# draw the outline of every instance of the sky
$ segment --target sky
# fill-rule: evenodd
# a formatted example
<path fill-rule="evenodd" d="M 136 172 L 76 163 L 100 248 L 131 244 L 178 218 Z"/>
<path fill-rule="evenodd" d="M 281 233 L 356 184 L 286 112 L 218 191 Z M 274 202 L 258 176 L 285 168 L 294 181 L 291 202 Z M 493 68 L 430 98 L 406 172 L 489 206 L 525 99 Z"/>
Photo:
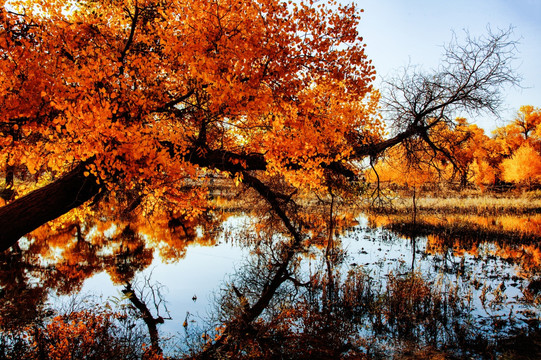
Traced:
<path fill-rule="evenodd" d="M 480 116 L 473 120 L 470 115 L 467 119 L 482 127 L 489 133 L 498 126 L 510 121 L 514 118 L 521 105 L 531 105 L 541 108 L 541 0 L 358 0 L 354 0 L 358 7 L 364 9 L 359 28 L 360 34 L 364 39 L 367 55 L 372 60 L 377 72 L 376 87 L 381 78 L 392 76 L 408 65 L 420 65 L 425 71 L 437 67 L 443 51 L 442 46 L 450 41 L 454 31 L 459 37 L 466 30 L 475 37 L 487 34 L 487 26 L 493 30 L 513 28 L 513 38 L 518 40 L 515 66 L 522 77 L 521 88 L 510 88 L 504 94 L 504 103 L 498 119 L 493 116 Z"/>

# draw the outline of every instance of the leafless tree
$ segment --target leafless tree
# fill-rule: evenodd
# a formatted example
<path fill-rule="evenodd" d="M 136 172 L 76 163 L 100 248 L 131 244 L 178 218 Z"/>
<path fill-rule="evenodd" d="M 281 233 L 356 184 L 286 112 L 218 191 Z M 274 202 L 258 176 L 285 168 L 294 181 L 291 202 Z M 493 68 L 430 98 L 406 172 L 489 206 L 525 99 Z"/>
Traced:
<path fill-rule="evenodd" d="M 497 115 L 503 101 L 503 92 L 507 86 L 519 86 L 520 79 L 514 66 L 517 43 L 513 38 L 513 28 L 493 32 L 489 29 L 486 36 L 474 38 L 466 31 L 464 41 L 460 42 L 456 34 L 448 45 L 444 46 L 444 55 L 439 68 L 429 72 L 424 72 L 418 67 L 406 67 L 401 75 L 384 81 L 382 103 L 386 117 L 392 121 L 392 126 L 395 131 L 402 132 L 414 128 L 428 132 L 438 122 L 452 122 L 455 115 L 460 111 L 477 114 L 481 112 L 488 112 Z"/>
<path fill-rule="evenodd" d="M 430 71 L 425 71 L 419 66 L 408 66 L 398 75 L 384 81 L 382 88 L 382 112 L 393 133 L 393 137 L 373 147 L 373 155 L 378 156 L 386 149 L 401 143 L 406 149 L 412 165 L 419 162 L 419 154 L 431 153 L 433 156 L 442 155 L 459 171 L 459 167 L 452 154 L 444 145 L 448 139 L 442 139 L 440 131 L 443 122 L 450 129 L 454 129 L 456 116 L 465 113 L 469 115 L 493 114 L 496 118 L 504 100 L 505 90 L 510 87 L 519 86 L 521 78 L 514 67 L 518 42 L 513 36 L 513 27 L 505 30 L 493 31 L 489 29 L 486 35 L 479 37 L 473 37 L 466 31 L 462 41 L 455 33 L 450 43 L 444 46 L 444 54 L 439 67 Z"/>
<path fill-rule="evenodd" d="M 159 338 L 158 325 L 163 324 L 165 320 L 171 319 L 163 295 L 163 286 L 159 283 L 152 283 L 151 280 L 152 273 L 148 276 L 145 276 L 141 282 L 132 284 L 133 283 L 127 282 L 122 290 L 122 292 L 131 303 L 139 316 L 141 317 L 148 329 L 151 341 L 151 349 L 156 353 L 163 353 L 159 343 Z M 149 304 L 153 305 L 157 314 L 155 317 L 149 308 Z M 161 311 L 166 313 L 166 318 L 160 315 Z"/>

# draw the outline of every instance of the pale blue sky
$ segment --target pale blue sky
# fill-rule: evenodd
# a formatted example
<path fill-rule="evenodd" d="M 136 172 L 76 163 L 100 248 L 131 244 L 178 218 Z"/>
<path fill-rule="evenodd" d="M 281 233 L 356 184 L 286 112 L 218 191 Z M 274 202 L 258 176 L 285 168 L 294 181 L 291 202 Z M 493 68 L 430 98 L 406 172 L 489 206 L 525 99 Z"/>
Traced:
<path fill-rule="evenodd" d="M 514 34 L 519 40 L 516 65 L 519 73 L 523 76 L 522 89 L 509 89 L 506 95 L 505 107 L 501 112 L 502 121 L 508 121 L 512 119 L 521 105 L 529 104 L 541 108 L 541 0 L 456 0 L 452 1 L 428 0 L 355 0 L 357 6 L 366 10 L 362 15 L 360 31 L 367 45 L 367 54 L 372 59 L 378 73 L 378 77 L 391 75 L 395 71 L 407 65 L 420 65 L 427 70 L 437 66 L 442 52 L 442 45 L 450 41 L 453 30 L 459 35 L 463 34 L 463 29 L 467 29 L 473 36 L 486 34 L 486 29 L 489 25 L 493 30 L 506 29 L 510 26 L 514 27 Z M 489 131 L 502 124 L 487 117 L 478 119 L 477 123 Z"/>

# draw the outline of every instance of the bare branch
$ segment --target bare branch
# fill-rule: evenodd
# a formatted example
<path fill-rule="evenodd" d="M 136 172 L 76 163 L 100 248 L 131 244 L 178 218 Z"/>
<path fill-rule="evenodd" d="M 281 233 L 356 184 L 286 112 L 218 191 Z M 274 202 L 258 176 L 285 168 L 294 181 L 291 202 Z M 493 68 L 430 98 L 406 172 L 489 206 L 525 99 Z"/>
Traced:
<path fill-rule="evenodd" d="M 489 28 L 486 36 L 475 38 L 465 31 L 465 39 L 461 42 L 455 34 L 450 43 L 445 46 L 442 62 L 438 68 L 429 72 L 422 71 L 419 67 L 406 67 L 401 75 L 384 82 L 384 88 L 382 92 L 382 105 L 384 116 L 391 125 L 394 136 L 378 144 L 372 145 L 369 149 L 357 148 L 356 152 L 359 156 L 370 149 L 372 157 L 396 145 L 401 144 L 405 146 L 410 161 L 420 161 L 421 149 L 430 149 L 434 152 L 433 156 L 440 154 L 447 158 L 457 171 L 462 172 L 450 151 L 436 144 L 442 140 L 442 128 L 453 129 L 456 125 L 454 121 L 461 111 L 470 114 L 490 113 L 496 115 L 502 104 L 505 89 L 511 86 L 519 86 L 521 79 L 513 65 L 518 41 L 512 38 L 513 28 L 492 32 Z M 418 142 L 418 146 L 411 149 L 410 145 Z"/>
<path fill-rule="evenodd" d="M 487 36 L 477 38 L 471 37 L 467 31 L 464 43 L 460 43 L 455 35 L 450 43 L 444 47 L 444 56 L 439 68 L 429 73 L 423 72 L 417 67 L 406 67 L 402 75 L 384 82 L 384 89 L 382 93 L 382 105 L 387 118 L 391 121 L 393 129 L 400 134 L 413 126 L 426 126 L 429 121 L 444 121 L 450 123 L 459 110 L 477 114 L 482 112 L 497 113 L 502 103 L 503 92 L 507 86 L 519 86 L 520 78 L 513 66 L 517 44 L 517 40 L 512 39 L 512 28 L 494 33 L 489 28 Z"/>

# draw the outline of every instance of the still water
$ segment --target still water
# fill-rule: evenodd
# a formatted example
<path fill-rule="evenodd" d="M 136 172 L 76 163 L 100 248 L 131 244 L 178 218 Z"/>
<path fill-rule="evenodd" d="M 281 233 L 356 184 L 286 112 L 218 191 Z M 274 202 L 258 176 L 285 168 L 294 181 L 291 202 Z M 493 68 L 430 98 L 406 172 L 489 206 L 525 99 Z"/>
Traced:
<path fill-rule="evenodd" d="M 496 344 L 499 340 L 538 329 L 541 312 L 539 288 L 539 236 L 536 232 L 503 241 L 472 240 L 463 233 L 424 231 L 414 232 L 390 230 L 391 217 L 371 216 L 360 214 L 336 227 L 332 242 L 308 242 L 287 261 L 288 275 L 283 277 L 265 310 L 255 315 L 255 320 L 270 328 L 286 317 L 289 331 L 308 332 L 307 318 L 320 311 L 345 323 L 338 313 L 352 312 L 350 325 L 340 342 L 352 342 L 364 353 L 390 354 L 403 345 L 402 336 L 415 339 L 416 343 L 445 348 L 452 347 L 457 338 L 482 338 L 482 344 Z M 92 252 L 82 246 L 77 251 L 57 250 L 55 256 L 38 251 L 32 254 L 33 244 L 23 244 L 19 252 L 4 256 L 2 280 L 2 315 L 4 328 L 9 323 L 6 318 L 18 314 L 12 303 L 21 300 L 28 323 L 43 310 L 61 312 L 87 301 L 127 306 L 131 303 L 122 292 L 126 282 L 132 284 L 155 317 L 161 316 L 166 320 L 158 327 L 165 353 L 181 356 L 193 350 L 195 338 L 215 333 L 222 322 L 231 320 L 243 296 L 253 305 L 262 297 L 283 259 L 280 244 L 288 240 L 276 230 L 263 229 L 262 220 L 242 213 L 226 217 L 213 228 L 195 224 L 192 237 L 178 256 L 172 256 L 159 244 L 144 241 L 137 247 L 125 247 L 127 254 L 116 252 L 111 244 Z M 454 349 L 456 354 L 475 353 L 475 349 Z M 283 316 L 301 308 L 305 314 Z M 60 260 L 69 253 L 70 261 Z M 318 238 L 315 229 L 309 237 Z M 116 233 L 113 228 L 102 232 Z M 480 234 L 469 234 L 473 239 Z M 138 254 L 146 259 L 137 259 Z"/>

